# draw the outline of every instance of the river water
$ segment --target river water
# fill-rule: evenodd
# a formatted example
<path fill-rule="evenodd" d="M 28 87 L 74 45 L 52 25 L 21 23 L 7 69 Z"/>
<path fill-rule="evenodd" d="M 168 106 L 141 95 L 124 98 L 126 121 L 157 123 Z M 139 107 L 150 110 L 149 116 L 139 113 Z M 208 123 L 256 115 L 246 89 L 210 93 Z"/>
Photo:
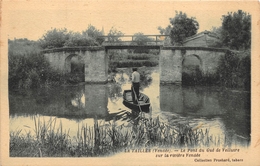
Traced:
<path fill-rule="evenodd" d="M 158 117 L 164 122 L 170 125 L 181 123 L 189 124 L 190 126 L 208 130 L 214 137 L 224 140 L 228 137 L 230 146 L 248 146 L 250 143 L 251 123 L 250 110 L 250 93 L 236 90 L 229 90 L 217 87 L 193 86 L 169 85 L 160 85 L 158 68 L 152 68 L 147 76 L 145 83 L 142 86 L 141 91 L 150 97 L 152 108 L 151 112 L 145 116 L 154 118 Z M 95 118 L 104 121 L 116 120 L 117 124 L 127 123 L 129 114 L 131 111 L 122 104 L 122 94 L 124 89 L 130 89 L 129 74 L 122 72 L 115 75 L 116 82 L 103 85 L 101 84 L 89 84 L 74 86 L 69 86 L 52 89 L 39 89 L 36 91 L 28 91 L 25 93 L 16 93 L 10 92 L 9 96 L 10 120 L 10 132 L 22 129 L 22 133 L 33 132 L 35 123 L 33 117 L 36 115 L 45 120 L 55 117 L 57 122 L 62 124 L 63 129 L 69 129 L 69 134 L 75 136 L 80 125 L 84 124 L 93 125 Z"/>

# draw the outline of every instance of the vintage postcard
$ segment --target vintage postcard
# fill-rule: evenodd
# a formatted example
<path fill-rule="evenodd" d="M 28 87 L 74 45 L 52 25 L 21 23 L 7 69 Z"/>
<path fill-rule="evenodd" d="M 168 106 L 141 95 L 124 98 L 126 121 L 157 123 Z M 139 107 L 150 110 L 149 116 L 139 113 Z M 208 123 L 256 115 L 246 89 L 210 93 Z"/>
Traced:
<path fill-rule="evenodd" d="M 260 1 L 207 1 L 131 0 L 89 1 L 60 0 L 52 1 L 26 0 L 4 0 L 0 2 L 1 50 L 1 98 L 1 123 L 0 166 L 20 165 L 128 165 L 260 165 L 260 106 L 259 102 L 260 88 L 259 68 L 260 56 Z"/>

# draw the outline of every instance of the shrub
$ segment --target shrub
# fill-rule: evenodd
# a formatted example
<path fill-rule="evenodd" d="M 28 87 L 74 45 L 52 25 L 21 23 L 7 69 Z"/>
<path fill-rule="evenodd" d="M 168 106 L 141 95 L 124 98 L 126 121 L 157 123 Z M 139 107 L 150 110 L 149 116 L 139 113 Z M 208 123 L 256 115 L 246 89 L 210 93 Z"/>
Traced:
<path fill-rule="evenodd" d="M 8 78 L 9 90 L 20 89 L 28 89 L 33 88 L 46 87 L 58 85 L 66 83 L 66 80 L 63 74 L 59 72 L 54 70 L 50 67 L 49 63 L 42 54 L 34 54 L 34 53 L 23 55 L 14 55 L 10 51 L 8 57 L 9 63 L 9 73 Z"/>
<path fill-rule="evenodd" d="M 15 55 L 9 54 L 9 87 L 12 89 L 23 88 L 27 89 L 28 88 L 36 88 L 46 81 L 48 74 L 49 76 L 50 68 L 49 63 L 45 60 L 44 56 L 40 54 Z"/>
<path fill-rule="evenodd" d="M 219 62 L 219 66 L 217 71 L 219 78 L 220 84 L 227 87 L 238 88 L 243 88 L 247 90 L 250 90 L 251 71 L 251 62 L 250 51 L 246 51 L 238 54 L 236 54 L 232 52 L 228 52 L 221 58 Z"/>

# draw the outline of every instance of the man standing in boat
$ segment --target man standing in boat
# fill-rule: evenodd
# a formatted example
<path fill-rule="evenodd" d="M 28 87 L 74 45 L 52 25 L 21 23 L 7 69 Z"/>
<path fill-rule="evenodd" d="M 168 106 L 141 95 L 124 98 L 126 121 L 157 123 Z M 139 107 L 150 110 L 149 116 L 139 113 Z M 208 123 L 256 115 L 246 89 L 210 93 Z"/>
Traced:
<path fill-rule="evenodd" d="M 139 102 L 137 102 L 139 95 L 140 79 L 140 75 L 137 71 L 137 68 L 133 68 L 132 71 L 133 69 L 132 78 L 132 88 L 131 86 L 132 94 L 132 98 L 134 103 L 136 104 Z M 137 96 L 137 100 L 136 98 Z"/>

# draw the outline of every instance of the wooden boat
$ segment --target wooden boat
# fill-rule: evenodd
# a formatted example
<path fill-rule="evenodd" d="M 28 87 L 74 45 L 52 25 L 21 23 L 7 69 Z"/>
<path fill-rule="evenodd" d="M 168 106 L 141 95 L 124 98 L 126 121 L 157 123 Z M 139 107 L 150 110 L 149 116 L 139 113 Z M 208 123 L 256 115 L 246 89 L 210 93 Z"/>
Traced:
<path fill-rule="evenodd" d="M 142 112 L 144 112 L 148 113 L 150 109 L 150 100 L 148 96 L 142 93 L 140 93 L 138 101 L 139 105 L 134 103 L 133 102 L 132 97 L 131 90 L 124 90 L 123 95 L 123 104 L 130 109 L 134 111 L 140 111 L 140 108 Z"/>

